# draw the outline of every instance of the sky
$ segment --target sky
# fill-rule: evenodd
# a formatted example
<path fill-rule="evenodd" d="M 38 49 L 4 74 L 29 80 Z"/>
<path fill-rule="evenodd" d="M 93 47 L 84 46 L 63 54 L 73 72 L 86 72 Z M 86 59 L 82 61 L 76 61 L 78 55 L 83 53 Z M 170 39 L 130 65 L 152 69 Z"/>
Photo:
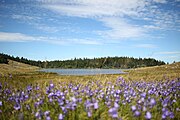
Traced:
<path fill-rule="evenodd" d="M 15 56 L 23 57 L 34 60 L 62 60 L 74 58 L 88 58 L 114 56 L 125 56 L 139 58 L 139 57 L 146 58 L 153 58 L 171 63 L 174 61 L 180 61 L 180 0 L 0 0 L 0 53 L 4 53 Z"/>

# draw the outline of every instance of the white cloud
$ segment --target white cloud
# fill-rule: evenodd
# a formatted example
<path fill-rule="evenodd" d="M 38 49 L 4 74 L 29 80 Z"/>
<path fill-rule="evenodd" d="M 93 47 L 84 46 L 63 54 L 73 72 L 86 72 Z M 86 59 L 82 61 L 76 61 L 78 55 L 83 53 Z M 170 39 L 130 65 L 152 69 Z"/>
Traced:
<path fill-rule="evenodd" d="M 166 51 L 164 52 L 157 52 L 154 54 L 166 55 L 179 54 L 180 54 L 180 51 Z"/>
<path fill-rule="evenodd" d="M 69 39 L 54 37 L 38 36 L 30 36 L 25 34 L 19 33 L 14 33 L 0 32 L 0 42 L 24 42 L 37 41 L 46 42 L 54 44 L 67 45 L 74 44 L 72 45 L 76 44 L 91 45 L 100 45 L 101 43 L 96 40 L 86 39 Z"/>
<path fill-rule="evenodd" d="M 35 28 L 46 32 L 53 33 L 58 32 L 59 31 L 57 27 L 49 26 L 44 24 L 38 23 L 29 23 L 29 24 L 34 26 Z"/>
<path fill-rule="evenodd" d="M 144 0 L 129 0 L 131 1 L 123 0 L 107 0 L 109 1 L 101 0 L 68 0 L 70 1 L 65 1 L 60 3 L 56 2 L 52 2 L 52 4 L 45 4 L 44 7 L 57 12 L 61 14 L 64 14 L 69 16 L 88 17 L 97 17 L 110 16 L 114 16 L 131 15 L 137 15 L 139 10 L 145 6 L 146 5 L 146 1 Z"/>
<path fill-rule="evenodd" d="M 165 0 L 153 0 L 154 2 L 159 3 L 167 3 L 167 1 Z"/>
<path fill-rule="evenodd" d="M 51 33 L 59 32 L 58 31 L 57 27 L 44 24 L 39 21 L 41 21 L 41 17 L 36 16 L 32 16 L 20 14 L 13 14 L 11 17 L 14 19 L 21 21 L 19 22 L 24 22 L 28 24 L 29 25 L 30 25 L 39 30 Z"/>
<path fill-rule="evenodd" d="M 88 18 L 92 18 L 96 20 L 101 21 L 106 27 L 110 28 L 110 30 L 104 31 L 98 31 L 98 34 L 107 36 L 111 39 L 117 39 L 128 38 L 141 37 L 148 34 L 151 34 L 151 31 L 158 30 L 176 30 L 174 26 L 177 21 L 179 17 L 175 13 L 174 15 L 174 11 L 169 10 L 165 12 L 156 5 L 153 3 L 160 4 L 164 4 L 168 2 L 165 0 L 128 0 L 130 1 L 124 0 L 90 0 L 71 0 L 65 1 L 67 0 L 58 1 L 56 0 L 52 2 L 46 1 L 44 2 L 48 4 L 45 4 L 41 5 L 45 8 L 60 14 L 61 15 L 72 16 Z M 146 20 L 147 22 L 148 23 L 143 26 L 138 23 L 132 23 L 129 18 L 133 19 L 142 20 Z M 128 22 L 126 21 L 129 20 Z"/>
<path fill-rule="evenodd" d="M 26 21 L 29 20 L 27 21 L 40 19 L 42 18 L 38 17 L 25 15 L 13 14 L 12 17 L 13 19 L 17 19 Z"/>
<path fill-rule="evenodd" d="M 143 27 L 147 29 L 152 29 L 156 30 L 163 29 L 161 27 L 153 25 L 144 25 Z"/>
<path fill-rule="evenodd" d="M 20 42 L 34 40 L 36 39 L 34 37 L 19 33 L 12 33 L 0 32 L 0 41 L 3 42 L 1 41 L 10 42 Z"/>
<path fill-rule="evenodd" d="M 51 4 L 45 4 L 44 7 L 48 9 L 56 12 L 61 14 L 62 15 L 73 16 L 89 18 L 92 18 L 101 22 L 102 22 L 105 27 L 109 28 L 109 30 L 103 31 L 96 31 L 97 34 L 104 38 L 105 37 L 109 39 L 121 39 L 128 38 L 141 37 L 145 35 L 146 30 L 130 23 L 126 22 L 126 19 L 121 19 L 125 16 L 138 16 L 138 12 L 142 10 L 147 4 L 147 2 L 143 0 L 133 0 L 129 1 L 125 0 L 107 0 L 109 1 L 101 0 L 71 0 L 69 1 L 64 1 L 59 3 L 56 1 Z"/>
<path fill-rule="evenodd" d="M 176 13 L 177 11 L 167 9 L 166 12 L 163 9 L 159 4 L 164 4 L 168 2 L 165 0 L 34 0 L 40 3 L 35 5 L 31 4 L 30 6 L 34 9 L 35 8 L 41 12 L 34 15 L 33 14 L 33 10 L 29 9 L 29 10 L 33 16 L 29 16 L 29 15 L 25 13 L 17 15 L 13 15 L 11 18 L 21 20 L 39 30 L 54 33 L 56 32 L 73 30 L 77 32 L 82 30 L 80 29 L 74 28 L 72 26 L 68 26 L 69 28 L 65 30 L 57 23 L 61 15 L 76 17 L 90 18 L 101 22 L 109 30 L 96 30 L 96 35 L 108 39 L 117 39 L 119 40 L 131 38 L 141 38 L 145 36 L 151 36 L 151 32 L 163 30 L 175 30 L 179 31 L 179 30 L 176 24 L 179 24 L 178 19 L 179 21 L 179 14 Z M 52 11 L 59 14 L 60 16 L 59 18 L 55 17 L 45 10 L 46 9 Z M 41 18 L 47 18 L 48 20 L 53 19 L 51 21 L 58 20 L 52 24 L 48 24 L 51 22 L 42 22 Z M 156 38 L 162 36 L 153 36 Z M 44 10 L 47 12 L 42 12 Z"/>
<path fill-rule="evenodd" d="M 163 59 L 164 61 L 172 63 L 173 61 L 177 61 L 175 62 L 180 61 L 180 51 L 164 51 L 162 52 L 155 52 L 153 56 L 155 58 L 159 59 Z"/>
<path fill-rule="evenodd" d="M 128 23 L 124 20 L 119 18 L 112 17 L 110 18 L 103 18 L 99 20 L 102 21 L 106 27 L 110 28 L 110 30 L 102 31 L 99 32 L 99 34 L 101 34 L 103 36 L 107 36 L 112 39 L 116 39 L 131 38 L 140 37 L 144 36 L 146 31 L 140 27 L 138 26 L 133 25 Z"/>
<path fill-rule="evenodd" d="M 138 45 L 134 45 L 134 47 L 141 48 L 157 48 L 157 46 L 153 44 L 136 44 Z"/>

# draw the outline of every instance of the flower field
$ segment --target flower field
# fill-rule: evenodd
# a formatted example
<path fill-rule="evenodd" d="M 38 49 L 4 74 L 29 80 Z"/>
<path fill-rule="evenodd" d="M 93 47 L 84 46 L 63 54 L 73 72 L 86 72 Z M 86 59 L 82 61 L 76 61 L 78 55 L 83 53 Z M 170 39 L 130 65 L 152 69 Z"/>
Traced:
<path fill-rule="evenodd" d="M 117 120 L 131 120 L 152 119 L 156 120 L 167 119 L 180 119 L 180 78 L 172 79 L 173 80 L 166 79 L 162 81 L 154 81 L 150 82 L 140 81 L 132 80 L 134 81 L 127 80 L 122 77 L 117 77 L 116 79 L 96 80 L 78 81 L 80 80 L 60 81 L 49 81 L 42 84 L 37 82 L 31 83 L 21 83 L 22 81 L 18 84 L 22 84 L 22 87 L 16 87 L 15 85 L 11 85 L 11 79 L 7 79 L 0 83 L 0 119 L 5 120 L 24 120 L 40 119 L 51 120 Z"/>

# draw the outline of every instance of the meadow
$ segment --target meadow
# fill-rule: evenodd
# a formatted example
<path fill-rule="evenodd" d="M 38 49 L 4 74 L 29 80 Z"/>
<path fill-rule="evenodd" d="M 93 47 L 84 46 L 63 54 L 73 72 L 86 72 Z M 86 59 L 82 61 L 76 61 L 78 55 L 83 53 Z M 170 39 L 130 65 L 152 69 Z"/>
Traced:
<path fill-rule="evenodd" d="M 0 119 L 5 120 L 30 120 L 35 119 L 58 120 L 133 120 L 150 119 L 154 120 L 167 119 L 180 119 L 180 74 L 180 63 L 173 64 L 154 67 L 142 68 L 127 70 L 128 74 L 110 75 L 79 76 L 62 76 L 52 73 L 45 73 L 35 71 L 39 68 L 34 68 L 30 66 L 26 67 L 24 64 L 14 63 L 5 67 L 1 66 L 0 75 Z"/>

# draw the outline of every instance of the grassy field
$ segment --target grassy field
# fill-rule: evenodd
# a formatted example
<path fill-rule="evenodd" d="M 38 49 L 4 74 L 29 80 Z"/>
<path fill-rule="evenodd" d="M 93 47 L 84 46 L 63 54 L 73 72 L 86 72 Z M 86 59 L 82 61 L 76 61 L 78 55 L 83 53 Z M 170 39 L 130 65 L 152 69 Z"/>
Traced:
<path fill-rule="evenodd" d="M 9 60 L 8 64 L 0 64 L 0 75 L 3 76 L 10 74 L 18 74 L 31 72 L 40 69 L 37 67 L 33 66 L 18 62 L 10 60 Z"/>
<path fill-rule="evenodd" d="M 49 119 L 82 120 L 88 120 L 86 119 L 95 120 L 110 120 L 114 119 L 116 120 L 121 119 L 129 120 L 152 119 L 156 120 L 163 119 L 180 119 L 180 96 L 179 92 L 180 84 L 180 63 L 173 64 L 154 67 L 142 68 L 134 69 L 126 71 L 128 74 L 110 75 L 78 76 L 62 76 L 52 73 L 46 73 L 35 71 L 39 69 L 39 68 L 16 62 L 10 61 L 8 65 L 0 64 L 0 119 L 6 120 L 27 119 Z"/>

